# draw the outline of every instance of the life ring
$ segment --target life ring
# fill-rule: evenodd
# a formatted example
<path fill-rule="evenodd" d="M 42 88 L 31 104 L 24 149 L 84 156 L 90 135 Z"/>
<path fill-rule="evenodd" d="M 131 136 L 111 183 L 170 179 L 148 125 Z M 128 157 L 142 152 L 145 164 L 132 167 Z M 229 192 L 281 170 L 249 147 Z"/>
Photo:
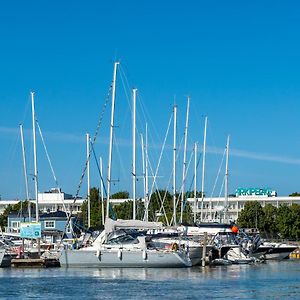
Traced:
<path fill-rule="evenodd" d="M 172 251 L 177 251 L 179 248 L 177 243 L 172 243 L 171 248 Z"/>

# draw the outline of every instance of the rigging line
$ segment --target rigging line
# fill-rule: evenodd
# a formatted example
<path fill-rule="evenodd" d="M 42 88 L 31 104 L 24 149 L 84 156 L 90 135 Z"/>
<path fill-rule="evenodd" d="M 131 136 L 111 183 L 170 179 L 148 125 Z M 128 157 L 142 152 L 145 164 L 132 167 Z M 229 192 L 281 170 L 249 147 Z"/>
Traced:
<path fill-rule="evenodd" d="M 152 119 L 150 114 L 148 112 L 145 105 L 144 106 L 144 101 L 142 101 L 142 98 L 139 92 L 137 96 L 138 103 L 140 103 L 141 111 L 145 121 L 146 123 L 146 120 L 150 120 L 147 123 L 151 125 L 151 129 L 152 129 L 150 132 L 150 139 L 153 145 L 153 141 L 158 140 L 159 140 L 159 136 L 158 131 L 155 125 L 155 124 Z M 154 131 L 155 139 L 152 133 L 152 131 Z M 139 114 L 138 116 L 138 120 L 140 120 L 139 118 Z"/>
<path fill-rule="evenodd" d="M 216 188 L 217 183 L 219 179 L 219 176 L 224 162 L 225 152 L 226 154 L 226 149 L 225 149 L 222 157 L 220 165 L 218 170 L 216 179 L 214 183 L 213 189 L 212 190 L 210 199 L 211 198 L 212 198 Z"/>
<path fill-rule="evenodd" d="M 120 72 L 120 76 L 124 91 L 128 104 L 129 107 L 131 112 L 132 112 L 132 108 L 130 98 L 127 92 L 127 90 L 131 90 L 128 82 L 127 77 L 121 65 L 120 66 L 119 68 Z M 128 86 L 125 86 L 126 85 Z"/>
<path fill-rule="evenodd" d="M 150 190 L 149 199 L 151 199 L 151 196 L 153 192 L 154 184 L 156 181 L 157 176 L 159 169 L 162 157 L 166 143 L 167 138 L 168 136 L 171 123 L 171 122 L 173 118 L 173 114 L 171 114 L 168 125 L 167 129 L 163 143 L 161 151 L 158 162 L 157 166 L 153 180 L 152 185 Z"/>
<path fill-rule="evenodd" d="M 62 200 L 63 208 L 64 209 L 67 216 L 68 218 L 68 213 L 65 204 L 64 199 L 62 196 L 58 182 L 53 166 L 51 162 L 51 160 L 47 149 L 43 135 L 38 121 L 36 117 L 36 124 L 38 128 L 38 129 L 42 142 L 45 152 L 47 159 L 52 173 L 53 179 L 54 177 L 55 184 L 58 189 L 59 195 Z"/>
<path fill-rule="evenodd" d="M 203 153 L 200 153 L 199 157 L 198 158 L 198 159 L 196 166 L 196 170 L 198 168 L 200 161 L 202 157 Z M 195 174 L 193 174 L 191 181 L 191 183 L 189 187 L 189 192 L 191 190 L 195 176 Z"/>
<path fill-rule="evenodd" d="M 161 151 L 158 162 L 156 170 L 154 175 L 153 172 L 152 167 L 150 161 L 149 162 L 150 167 L 151 171 L 154 176 L 152 184 L 150 191 L 149 198 L 148 207 L 151 200 L 151 197 L 153 193 L 154 184 L 158 190 L 158 186 L 156 180 L 162 157 L 166 142 L 170 127 L 171 122 L 173 117 L 173 114 L 171 114 L 169 121 L 169 122 L 165 136 Z M 158 192 L 162 207 L 163 207 L 164 213 L 168 226 L 169 226 L 168 218 L 167 218 L 164 206 L 163 205 L 163 201 L 162 201 L 160 193 Z"/>
<path fill-rule="evenodd" d="M 170 174 L 169 180 L 168 182 L 166 191 L 163 199 L 163 204 L 166 197 L 166 194 L 171 182 L 173 173 L 173 169 L 172 172 Z M 179 151 L 177 151 L 175 161 L 177 162 L 179 155 Z M 182 138 L 179 145 L 177 149 L 180 149 L 181 146 L 183 141 L 183 138 Z M 161 213 L 162 209 L 162 207 L 160 207 L 159 213 Z M 171 225 L 172 223 L 172 218 L 171 220 Z M 177 203 L 176 206 L 177 208 Z"/>
<path fill-rule="evenodd" d="M 30 106 L 31 108 L 31 97 L 29 93 L 27 103 L 25 107 L 22 119 L 24 121 L 20 122 L 23 124 L 25 121 L 29 108 Z"/>
<path fill-rule="evenodd" d="M 194 182 L 195 176 L 195 174 L 193 174 L 191 181 L 191 183 L 189 187 L 189 191 L 191 191 L 192 186 Z M 203 154 L 202 152 L 199 156 L 196 166 L 196 170 L 198 168 L 201 158 Z M 185 201 L 184 204 L 184 208 L 185 208 L 187 201 Z M 197 195 L 197 190 L 196 193 Z M 195 195 L 194 196 L 195 198 Z"/>
<path fill-rule="evenodd" d="M 164 205 L 163 208 L 164 214 L 168 227 L 170 223 L 169 223 L 165 210 Z M 159 197 L 159 199 L 162 205 L 162 201 L 161 196 L 159 192 L 157 183 L 155 182 L 156 187 L 158 191 Z M 150 161 L 148 160 L 149 165 L 151 173 L 152 173 L 152 177 L 153 175 L 153 171 L 152 166 Z M 150 200 L 151 199 L 149 196 L 149 200 L 147 204 L 147 209 L 149 208 Z"/>
<path fill-rule="evenodd" d="M 213 147 L 216 149 L 217 149 L 215 136 L 214 133 L 212 126 L 210 125 L 210 121 L 208 118 L 207 130 L 211 129 L 210 130 L 210 133 L 212 133 L 207 135 L 210 137 L 211 137 Z M 218 155 L 217 153 L 212 153 L 216 155 L 212 156 L 214 157 L 214 160 L 217 164 L 218 157 L 217 159 Z"/>
<path fill-rule="evenodd" d="M 222 182 L 221 189 L 220 187 L 220 192 L 218 198 L 220 198 L 223 191 L 225 180 L 225 176 Z M 217 215 L 217 212 L 215 212 L 214 217 L 218 216 Z M 220 201 L 218 201 L 217 204 L 218 205 Z M 225 208 L 225 207 L 224 205 L 223 212 Z"/>
<path fill-rule="evenodd" d="M 123 177 L 122 174 L 126 176 L 127 172 L 126 172 L 124 164 L 122 158 L 120 148 L 121 147 L 117 144 L 115 135 L 113 136 L 114 142 L 114 143 L 117 155 L 118 155 L 119 163 L 120 168 L 118 168 L 119 173 L 118 176 L 119 174 L 118 179 L 121 179 L 119 178 L 122 177 Z M 120 180 L 119 180 L 118 180 L 119 183 Z M 117 187 L 120 188 L 120 187 L 121 186 Z"/>
<path fill-rule="evenodd" d="M 163 209 L 164 209 L 163 205 L 165 201 L 167 193 L 170 183 L 172 179 L 172 172 L 169 177 L 169 178 L 166 189 L 165 190 L 164 196 L 162 201 L 162 205 L 160 207 L 159 212 L 160 214 Z M 157 219 L 158 221 L 158 218 Z"/>
<path fill-rule="evenodd" d="M 94 145 L 101 126 L 105 111 L 109 101 L 111 92 L 112 90 L 113 80 L 110 85 L 109 89 L 106 96 L 104 105 L 103 105 L 99 120 L 94 136 L 92 140 L 91 145 Z M 85 162 L 84 168 L 81 175 L 79 182 L 74 199 L 73 200 L 73 204 L 75 204 L 77 199 L 78 199 L 79 194 L 83 181 L 87 168 L 88 163 L 90 158 L 91 152 L 92 150 L 90 149 L 88 156 Z M 70 221 L 72 213 L 72 205 L 70 208 L 70 214 L 65 226 L 64 233 L 65 233 Z"/>
<path fill-rule="evenodd" d="M 96 156 L 95 150 L 93 145 L 90 143 L 92 150 L 95 160 L 98 171 L 100 176 L 101 182 L 102 182 L 105 195 L 107 198 L 107 191 L 105 185 L 105 181 L 104 183 L 103 176 L 101 174 L 100 168 L 97 157 Z"/>
<path fill-rule="evenodd" d="M 212 198 L 216 188 L 217 182 L 218 182 L 221 171 L 223 165 L 226 152 L 226 148 L 225 147 L 223 154 L 219 168 L 217 174 L 213 187 L 210 197 L 210 208 L 211 206 Z M 205 216 L 206 218 L 207 216 L 207 212 Z M 218 202 L 217 203 L 218 205 Z"/>
<path fill-rule="evenodd" d="M 119 73 L 120 75 L 120 77 L 124 91 L 126 100 L 129 107 L 130 112 L 132 113 L 132 109 L 130 101 L 130 96 L 128 94 L 128 89 L 130 92 L 130 88 L 128 87 L 126 88 L 123 76 L 127 77 L 125 76 L 127 75 L 121 75 L 125 72 L 122 73 L 122 68 L 120 67 L 121 72 Z M 124 117 L 122 118 L 123 122 L 123 124 L 127 124 L 128 116 L 127 110 L 126 109 L 125 119 Z M 121 126 L 121 127 L 124 131 L 125 126 Z M 123 135 L 122 129 L 121 131 L 121 135 Z"/>
<path fill-rule="evenodd" d="M 188 162 L 187 169 L 186 167 L 186 172 L 184 178 L 184 179 L 181 186 L 179 190 L 181 191 L 185 182 L 187 175 L 190 165 L 191 162 L 194 155 L 194 153 L 192 150 L 189 161 Z M 182 200 L 182 193 L 180 198 L 180 195 L 177 199 L 176 203 L 176 207 L 177 209 L 180 200 Z M 172 225 L 173 220 L 173 216 L 172 215 L 171 223 Z M 183 201 L 184 203 L 184 198 Z"/>

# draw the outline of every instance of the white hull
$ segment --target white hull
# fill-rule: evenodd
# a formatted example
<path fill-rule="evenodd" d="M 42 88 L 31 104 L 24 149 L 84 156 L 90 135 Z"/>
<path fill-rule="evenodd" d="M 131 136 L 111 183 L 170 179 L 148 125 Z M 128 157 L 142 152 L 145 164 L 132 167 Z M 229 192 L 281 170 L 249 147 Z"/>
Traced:
<path fill-rule="evenodd" d="M 5 253 L 5 249 L 0 249 L 0 266 L 1 266 Z"/>
<path fill-rule="evenodd" d="M 161 268 L 184 267 L 188 267 L 192 266 L 191 260 L 183 253 L 178 251 L 161 251 L 151 250 L 143 251 L 139 250 L 135 251 L 109 250 L 100 251 L 94 250 L 62 250 L 60 258 L 60 262 L 61 266 L 70 267 L 122 267 L 138 267 Z"/>
<path fill-rule="evenodd" d="M 247 257 L 242 251 L 241 247 L 237 246 L 238 247 L 233 247 L 229 250 L 225 256 L 225 258 L 232 262 L 234 264 L 248 264 L 253 262 L 256 260 L 252 257 Z"/>

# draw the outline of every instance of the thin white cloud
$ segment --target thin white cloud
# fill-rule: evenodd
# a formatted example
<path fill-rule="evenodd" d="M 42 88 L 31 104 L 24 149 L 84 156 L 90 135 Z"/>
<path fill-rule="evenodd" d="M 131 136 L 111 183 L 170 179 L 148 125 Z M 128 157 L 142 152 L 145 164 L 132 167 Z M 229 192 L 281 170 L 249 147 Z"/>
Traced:
<path fill-rule="evenodd" d="M 261 153 L 250 152 L 248 151 L 236 149 L 230 149 L 230 157 L 238 157 L 248 159 L 263 161 L 267 161 L 279 163 L 296 165 L 300 165 L 300 158 L 293 158 L 284 156 Z M 59 132 L 52 132 L 48 131 L 43 134 L 47 139 L 63 142 L 76 143 L 84 143 L 85 139 L 84 134 L 74 134 Z M 0 135 L 5 136 L 10 136 L 14 135 L 19 134 L 19 129 L 17 128 L 6 127 L 0 126 Z M 207 147 L 207 153 L 214 154 L 222 155 L 224 152 L 224 148 L 212 147 Z M 131 140 L 126 139 L 122 138 L 118 138 L 118 145 L 121 147 L 131 147 Z M 98 136 L 97 143 L 104 144 L 108 144 L 107 138 L 104 139 Z M 149 148 L 156 149 L 161 149 L 161 144 L 156 144 L 152 143 L 154 144 L 149 144 Z M 24 133 L 27 135 L 31 135 L 31 131 L 28 129 L 24 129 Z M 166 145 L 166 149 L 172 149 L 172 145 Z"/>
<path fill-rule="evenodd" d="M 257 153 L 236 149 L 230 149 L 230 156 L 243 158 L 255 160 L 266 161 L 281 163 L 287 164 L 300 165 L 300 159 L 298 158 L 292 158 L 284 156 L 268 154 L 264 153 Z M 225 149 L 213 147 L 208 147 L 207 153 L 223 154 L 224 150 Z"/>

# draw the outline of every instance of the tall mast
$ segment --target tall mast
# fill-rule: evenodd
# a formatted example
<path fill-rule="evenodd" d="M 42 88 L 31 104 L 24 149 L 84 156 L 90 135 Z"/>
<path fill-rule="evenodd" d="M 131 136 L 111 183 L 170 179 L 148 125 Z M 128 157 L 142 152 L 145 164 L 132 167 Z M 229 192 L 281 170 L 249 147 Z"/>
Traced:
<path fill-rule="evenodd" d="M 108 168 L 107 183 L 107 201 L 106 214 L 106 218 L 109 218 L 109 211 L 111 183 L 111 174 L 112 154 L 113 140 L 114 120 L 114 112 L 115 104 L 116 84 L 117 68 L 119 64 L 119 62 L 115 62 L 114 65 L 113 77 L 112 88 L 112 98 L 111 117 L 110 131 L 109 148 Z"/>
<path fill-rule="evenodd" d="M 101 178 L 100 183 L 101 199 L 101 204 L 102 220 L 102 225 L 104 225 L 105 214 L 104 211 L 104 198 L 103 189 L 104 191 L 103 184 L 103 166 L 102 157 L 100 157 L 100 174 Z"/>
<path fill-rule="evenodd" d="M 201 223 L 203 220 L 203 213 L 204 197 L 205 193 L 204 192 L 205 174 L 205 170 L 206 156 L 206 146 L 207 128 L 207 123 L 208 119 L 209 118 L 205 117 L 204 135 L 203 147 L 203 151 L 202 168 L 202 175 L 201 192 Z"/>
<path fill-rule="evenodd" d="M 173 217 L 174 225 L 178 224 L 177 223 L 176 216 L 176 149 L 176 142 L 177 118 L 177 107 L 175 104 L 173 108 L 174 119 L 173 138 L 173 187 L 172 185 L 173 191 Z"/>
<path fill-rule="evenodd" d="M 86 146 L 87 164 L 87 195 L 88 205 L 87 209 L 88 219 L 88 228 L 92 227 L 91 226 L 91 211 L 90 194 L 90 158 L 89 160 L 90 146 L 89 148 L 90 137 L 88 133 L 86 135 Z"/>
<path fill-rule="evenodd" d="M 144 141 L 142 133 L 140 136 L 141 136 L 141 140 L 142 156 L 142 169 L 143 179 L 144 195 L 144 202 L 145 210 L 144 221 L 146 217 L 146 208 L 147 204 L 146 199 L 146 182 L 145 165 L 145 156 Z"/>
<path fill-rule="evenodd" d="M 132 161 L 132 182 L 133 194 L 132 192 L 133 198 L 133 220 L 137 219 L 136 218 L 136 95 L 137 89 L 133 89 L 133 100 L 132 98 L 133 103 L 133 107 L 132 124 L 133 122 L 132 131 L 133 146 Z"/>
<path fill-rule="evenodd" d="M 187 104 L 186 121 L 184 135 L 184 144 L 183 163 L 183 173 L 182 178 L 181 205 L 180 223 L 182 223 L 183 219 L 183 215 L 184 199 L 185 194 L 186 168 L 187 163 L 186 160 L 187 142 L 188 130 L 189 112 L 190 101 L 190 97 L 188 97 L 187 100 Z"/>
<path fill-rule="evenodd" d="M 225 176 L 225 180 L 224 193 L 225 193 L 224 197 L 225 201 L 224 205 L 225 215 L 224 217 L 225 221 L 228 221 L 228 214 L 227 216 L 228 210 L 228 177 L 229 173 L 228 172 L 229 154 L 229 148 L 230 138 L 229 134 L 227 138 L 226 151 L 226 159 Z"/>
<path fill-rule="evenodd" d="M 148 174 L 148 126 L 146 122 L 145 142 L 145 197 L 146 195 L 145 201 L 146 205 L 145 216 L 145 221 L 148 221 L 149 202 L 149 196 L 148 179 L 149 179 Z"/>
<path fill-rule="evenodd" d="M 195 143 L 194 148 L 194 179 L 194 224 L 196 221 L 196 217 L 197 201 L 197 143 Z"/>
<path fill-rule="evenodd" d="M 34 175 L 35 189 L 36 207 L 36 222 L 39 222 L 39 211 L 38 202 L 39 204 L 38 197 L 38 180 L 37 161 L 36 142 L 36 126 L 35 128 L 36 122 L 35 111 L 34 96 L 34 92 L 31 92 L 32 108 L 32 121 L 33 139 L 33 143 L 34 161 Z"/>
<path fill-rule="evenodd" d="M 23 166 L 24 171 L 25 187 L 26 193 L 26 197 L 28 208 L 28 213 L 29 223 L 31 220 L 31 205 L 29 199 L 28 182 L 27 172 L 26 161 L 25 148 L 24 139 L 23 130 L 23 126 L 24 125 L 20 124 L 20 131 L 22 147 Z"/>

